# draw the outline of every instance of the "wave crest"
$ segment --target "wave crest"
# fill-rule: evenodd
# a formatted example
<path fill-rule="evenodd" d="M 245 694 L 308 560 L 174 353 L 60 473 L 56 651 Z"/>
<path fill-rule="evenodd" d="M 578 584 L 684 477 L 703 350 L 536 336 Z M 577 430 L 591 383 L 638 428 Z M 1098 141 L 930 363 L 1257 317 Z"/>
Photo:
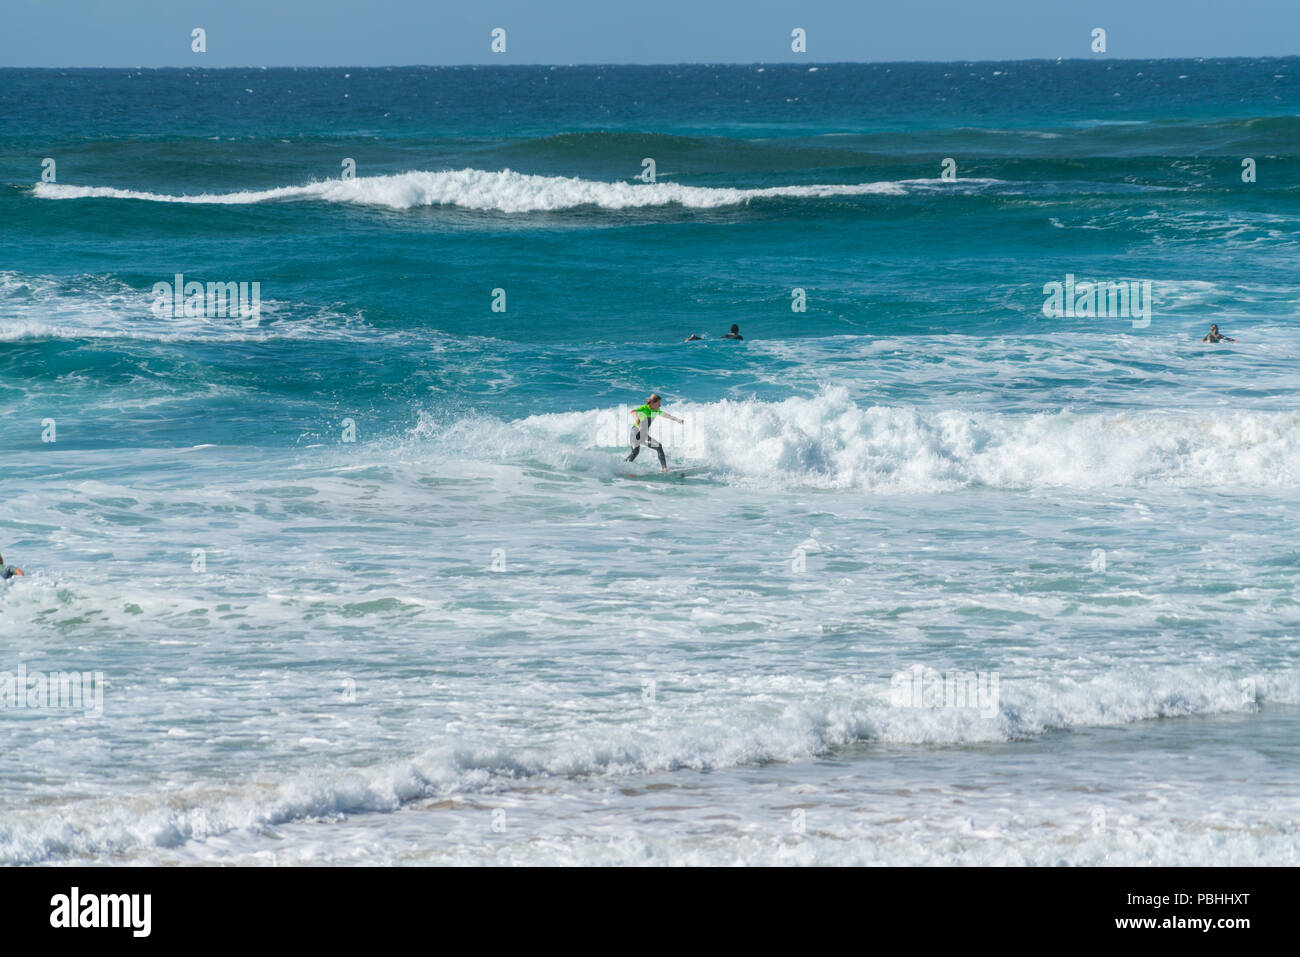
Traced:
<path fill-rule="evenodd" d="M 282 201 L 313 201 L 383 207 L 396 210 L 436 206 L 509 213 L 541 212 L 593 207 L 609 210 L 635 209 L 679 205 L 686 208 L 708 209 L 746 204 L 750 201 L 777 198 L 829 198 L 842 196 L 903 195 L 914 189 L 939 188 L 938 180 L 736 188 L 689 186 L 676 183 L 636 183 L 602 182 L 578 178 L 527 174 L 510 170 L 492 171 L 468 168 L 454 171 L 411 171 L 398 174 L 322 181 L 299 186 L 216 194 L 174 195 L 110 187 L 39 183 L 32 188 L 35 196 L 45 199 L 109 198 L 168 203 L 210 205 L 242 205 Z M 985 181 L 965 180 L 958 184 L 941 184 L 946 187 L 977 185 Z"/>
<path fill-rule="evenodd" d="M 1173 487 L 1286 487 L 1300 485 L 1300 412 L 1242 412 L 1230 421 L 1201 414 L 1144 412 L 1012 414 L 856 404 L 846 388 L 836 386 L 809 398 L 792 398 L 778 402 L 723 400 L 711 403 L 677 403 L 672 410 L 688 424 L 657 422 L 654 429 L 675 462 L 707 462 L 716 476 L 734 484 L 762 487 L 800 487 L 904 493 L 940 492 L 981 486 L 1007 489 Z M 606 449 L 624 445 L 626 409 L 536 415 L 515 423 L 474 415 L 449 424 L 417 424 L 415 438 L 445 447 L 450 458 L 516 461 L 519 429 L 547 438 L 538 454 L 553 467 L 603 474 L 623 469 Z"/>

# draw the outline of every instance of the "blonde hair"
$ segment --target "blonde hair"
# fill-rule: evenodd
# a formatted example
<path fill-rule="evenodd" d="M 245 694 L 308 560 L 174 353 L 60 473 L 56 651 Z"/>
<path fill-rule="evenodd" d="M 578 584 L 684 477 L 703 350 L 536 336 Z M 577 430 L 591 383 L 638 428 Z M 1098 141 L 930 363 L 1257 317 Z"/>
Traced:
<path fill-rule="evenodd" d="M 662 401 L 661 396 L 656 393 L 651 394 L 647 400 L 647 404 L 657 401 Z"/>

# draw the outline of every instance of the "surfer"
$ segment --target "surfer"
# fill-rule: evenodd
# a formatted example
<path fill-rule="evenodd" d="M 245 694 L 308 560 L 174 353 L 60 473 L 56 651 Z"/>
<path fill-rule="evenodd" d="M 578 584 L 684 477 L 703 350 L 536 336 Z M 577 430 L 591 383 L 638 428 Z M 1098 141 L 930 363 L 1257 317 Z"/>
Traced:
<path fill-rule="evenodd" d="M 738 324 L 732 324 L 729 333 L 722 335 L 720 339 L 739 340 L 745 339 L 739 332 Z M 687 342 L 702 341 L 702 337 L 693 333 L 683 341 Z"/>
<path fill-rule="evenodd" d="M 24 570 L 15 566 L 4 564 L 3 556 L 0 556 L 0 579 L 7 580 L 16 576 L 25 576 Z"/>
<path fill-rule="evenodd" d="M 644 405 L 638 407 L 631 412 L 634 422 L 631 428 L 630 438 L 632 449 L 624 461 L 631 462 L 635 460 L 643 443 L 657 452 L 662 471 L 667 472 L 668 468 L 663 445 L 648 435 L 652 419 L 661 415 L 679 424 L 684 424 L 683 420 L 661 411 L 662 398 L 657 394 L 652 394 Z"/>
<path fill-rule="evenodd" d="M 1222 341 L 1233 342 L 1238 342 L 1235 338 L 1229 337 L 1220 333 L 1217 324 L 1212 324 L 1209 333 L 1201 341 L 1206 342 L 1217 343 Z"/>

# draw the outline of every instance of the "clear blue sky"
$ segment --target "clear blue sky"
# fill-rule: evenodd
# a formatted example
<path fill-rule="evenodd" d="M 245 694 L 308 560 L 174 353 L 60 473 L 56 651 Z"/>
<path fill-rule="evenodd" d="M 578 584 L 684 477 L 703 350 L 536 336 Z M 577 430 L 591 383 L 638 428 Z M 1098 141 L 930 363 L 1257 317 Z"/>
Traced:
<path fill-rule="evenodd" d="M 265 66 L 509 63 L 623 63 L 947 60 L 1093 57 L 1089 38 L 1093 27 L 1106 28 L 1109 58 L 1294 55 L 1300 52 L 1300 0 L 857 0 L 456 0 L 0 0 L 0 66 Z M 796 26 L 806 29 L 808 50 L 802 58 L 790 51 L 790 32 Z M 507 53 L 495 55 L 488 48 L 493 27 L 507 30 Z M 207 29 L 207 53 L 190 51 L 190 31 L 196 26 Z"/>

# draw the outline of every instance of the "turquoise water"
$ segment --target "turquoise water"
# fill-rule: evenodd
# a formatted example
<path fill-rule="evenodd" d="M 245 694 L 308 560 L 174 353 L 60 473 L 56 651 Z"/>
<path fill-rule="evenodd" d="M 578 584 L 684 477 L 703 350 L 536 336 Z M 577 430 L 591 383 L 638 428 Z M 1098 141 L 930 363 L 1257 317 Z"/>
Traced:
<path fill-rule="evenodd" d="M 1294 59 L 779 66 L 0 72 L 0 446 L 7 462 L 0 553 L 29 574 L 0 587 L 0 670 L 104 672 L 102 713 L 6 706 L 0 716 L 0 859 L 6 862 L 563 863 L 1297 863 L 1297 668 L 1300 301 L 1300 92 Z M 1045 316 L 1045 283 L 1149 282 L 1150 319 Z M 259 315 L 160 315 L 153 288 L 178 274 L 201 283 L 259 283 Z M 653 481 L 654 455 L 624 464 L 627 411 L 655 390 L 684 425 L 655 422 L 672 464 L 710 467 L 681 482 Z M 898 697 L 901 675 L 993 676 L 997 694 L 974 707 Z M 1239 343 L 1201 344 L 1211 321 Z M 717 339 L 734 322 L 744 342 Z"/>

